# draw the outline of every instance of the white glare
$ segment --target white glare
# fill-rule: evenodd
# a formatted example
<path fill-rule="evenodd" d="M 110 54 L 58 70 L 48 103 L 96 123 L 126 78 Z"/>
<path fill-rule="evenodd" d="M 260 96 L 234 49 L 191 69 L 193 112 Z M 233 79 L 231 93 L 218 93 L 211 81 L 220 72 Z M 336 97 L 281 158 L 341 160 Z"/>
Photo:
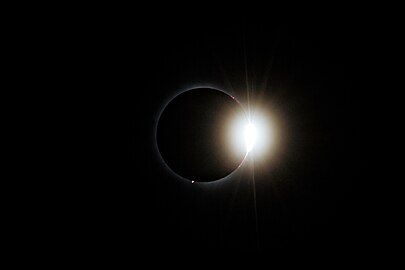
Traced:
<path fill-rule="evenodd" d="M 229 122 L 227 134 L 227 140 L 229 140 L 229 145 L 231 152 L 237 156 L 246 156 L 254 152 L 254 158 L 256 159 L 267 158 L 269 154 L 273 155 L 270 151 L 274 145 L 277 134 L 273 120 L 271 116 L 257 110 L 251 114 L 250 120 L 243 114 L 237 115 Z"/>
<path fill-rule="evenodd" d="M 257 133 L 256 132 L 256 126 L 250 123 L 245 127 L 245 139 L 247 152 L 250 152 L 253 148 L 255 144 L 256 140 Z"/>

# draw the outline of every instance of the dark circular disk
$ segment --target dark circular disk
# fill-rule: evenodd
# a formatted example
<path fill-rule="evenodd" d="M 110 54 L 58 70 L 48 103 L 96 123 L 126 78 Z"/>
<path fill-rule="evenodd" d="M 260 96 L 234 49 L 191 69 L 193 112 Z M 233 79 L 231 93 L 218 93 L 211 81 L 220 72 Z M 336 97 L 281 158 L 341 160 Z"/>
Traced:
<path fill-rule="evenodd" d="M 226 93 L 215 89 L 207 88 L 196 88 L 182 93 L 169 102 L 162 112 L 158 122 L 156 138 L 159 151 L 166 164 L 177 174 L 192 181 L 201 182 L 208 182 L 221 179 L 233 172 L 242 162 L 245 154 L 233 152 L 229 137 L 229 128 L 232 120 L 244 114 L 243 110 L 239 103 Z"/>

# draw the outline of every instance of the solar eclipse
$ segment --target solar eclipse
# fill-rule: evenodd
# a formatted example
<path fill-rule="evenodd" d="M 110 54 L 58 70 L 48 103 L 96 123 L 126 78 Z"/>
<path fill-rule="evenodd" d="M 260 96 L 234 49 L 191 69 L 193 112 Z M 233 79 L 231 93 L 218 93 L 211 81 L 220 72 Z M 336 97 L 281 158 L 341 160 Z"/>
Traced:
<path fill-rule="evenodd" d="M 243 163 L 247 156 L 256 152 L 255 148 L 257 145 L 258 153 L 264 148 L 265 140 L 269 142 L 271 137 L 265 125 L 255 120 L 259 118 L 249 111 L 246 111 L 236 98 L 220 90 L 206 87 L 200 87 L 191 89 L 180 94 L 171 100 L 163 110 L 159 119 L 156 134 L 156 138 L 159 152 L 166 165 L 177 175 L 194 182 L 210 182 L 222 179 L 236 171 Z"/>

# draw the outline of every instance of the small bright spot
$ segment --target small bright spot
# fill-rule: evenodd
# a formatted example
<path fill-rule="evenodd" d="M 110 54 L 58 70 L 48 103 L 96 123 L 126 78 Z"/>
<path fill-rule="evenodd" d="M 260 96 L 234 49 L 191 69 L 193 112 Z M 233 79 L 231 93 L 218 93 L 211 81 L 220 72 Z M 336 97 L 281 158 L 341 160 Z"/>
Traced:
<path fill-rule="evenodd" d="M 245 128 L 245 139 L 247 152 L 250 152 L 253 148 L 255 144 L 257 135 L 256 126 L 251 123 L 249 123 Z"/>
<path fill-rule="evenodd" d="M 192 181 L 193 184 L 195 181 Z"/>

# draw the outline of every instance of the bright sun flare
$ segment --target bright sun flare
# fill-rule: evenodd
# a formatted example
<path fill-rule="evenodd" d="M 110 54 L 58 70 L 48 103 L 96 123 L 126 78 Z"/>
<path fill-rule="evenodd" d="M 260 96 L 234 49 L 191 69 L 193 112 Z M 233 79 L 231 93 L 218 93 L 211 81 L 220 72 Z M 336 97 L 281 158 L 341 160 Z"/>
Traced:
<path fill-rule="evenodd" d="M 275 142 L 275 131 L 271 117 L 261 112 L 255 111 L 256 112 L 249 117 L 247 117 L 243 114 L 237 116 L 229 123 L 229 127 L 227 135 L 230 143 L 230 147 L 235 154 L 240 156 L 242 155 L 246 156 L 254 152 L 255 159 L 267 156 Z"/>
<path fill-rule="evenodd" d="M 257 135 L 257 133 L 255 125 L 251 123 L 250 123 L 246 125 L 245 130 L 245 134 L 244 132 L 245 137 L 246 147 L 247 152 L 250 152 L 253 148 L 255 144 Z"/>

